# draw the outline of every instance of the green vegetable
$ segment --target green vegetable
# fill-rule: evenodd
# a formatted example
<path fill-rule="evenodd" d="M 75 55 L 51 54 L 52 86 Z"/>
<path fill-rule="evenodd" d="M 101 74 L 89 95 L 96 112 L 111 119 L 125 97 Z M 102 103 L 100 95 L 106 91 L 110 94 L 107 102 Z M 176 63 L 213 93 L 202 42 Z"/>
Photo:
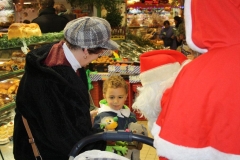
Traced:
<path fill-rule="evenodd" d="M 6 49 L 22 47 L 23 45 L 22 40 L 24 40 L 26 42 L 27 46 L 34 45 L 41 43 L 50 43 L 59 41 L 63 39 L 64 37 L 63 32 L 55 32 L 53 33 L 45 33 L 41 36 L 33 36 L 29 38 L 25 38 L 21 39 L 22 38 L 16 38 L 8 40 L 8 37 L 6 36 L 1 37 L 0 40 L 0 49 Z"/>

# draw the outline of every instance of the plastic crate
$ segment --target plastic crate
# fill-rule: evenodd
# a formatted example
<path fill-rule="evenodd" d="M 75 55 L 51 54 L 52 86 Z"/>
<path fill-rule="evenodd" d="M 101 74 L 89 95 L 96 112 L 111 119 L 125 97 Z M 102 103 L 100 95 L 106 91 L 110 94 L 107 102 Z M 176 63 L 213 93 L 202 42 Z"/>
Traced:
<path fill-rule="evenodd" d="M 111 73 L 127 73 L 127 70 L 128 66 L 126 65 L 123 66 L 123 65 L 118 66 L 114 65 L 109 65 L 108 68 L 108 72 Z"/>
<path fill-rule="evenodd" d="M 127 73 L 128 72 L 130 74 L 140 74 L 140 66 L 128 65 Z"/>
<path fill-rule="evenodd" d="M 94 81 L 93 83 L 92 81 L 93 89 L 90 90 L 90 93 L 92 97 L 94 105 L 97 107 L 100 107 L 99 102 L 99 101 L 103 99 L 103 95 L 102 90 L 103 81 Z"/>

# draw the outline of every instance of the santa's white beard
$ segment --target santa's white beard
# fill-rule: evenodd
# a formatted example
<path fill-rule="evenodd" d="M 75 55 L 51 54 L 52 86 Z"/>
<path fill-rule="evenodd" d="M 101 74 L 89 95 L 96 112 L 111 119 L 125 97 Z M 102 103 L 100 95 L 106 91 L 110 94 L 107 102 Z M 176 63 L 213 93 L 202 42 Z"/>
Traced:
<path fill-rule="evenodd" d="M 138 110 L 142 115 L 148 119 L 148 127 L 151 128 L 153 123 L 155 121 L 159 114 L 161 110 L 160 103 L 160 101 L 162 94 L 160 94 L 158 88 L 160 88 L 160 83 L 158 82 L 156 83 L 150 84 L 146 86 L 140 87 L 137 88 L 139 94 L 136 98 L 134 104 L 133 102 L 132 108 Z"/>
<path fill-rule="evenodd" d="M 171 88 L 178 74 L 184 66 L 190 62 L 192 61 L 190 60 L 185 60 L 179 68 L 170 74 L 168 73 L 169 78 L 164 81 L 159 80 L 159 81 L 154 82 L 154 83 L 150 81 L 148 83 L 144 81 L 144 83 L 142 87 L 138 87 L 137 90 L 139 94 L 138 95 L 135 100 L 135 101 L 132 106 L 133 109 L 139 111 L 143 116 L 147 118 L 148 122 L 148 127 L 151 131 L 154 122 L 156 122 L 162 108 L 161 104 L 161 100 L 164 93 L 166 89 Z M 156 74 L 165 74 L 160 72 Z M 145 77 L 146 79 L 146 74 Z M 159 75 L 154 75 L 157 76 Z"/>
<path fill-rule="evenodd" d="M 147 118 L 148 122 L 148 126 L 151 131 L 153 124 L 157 119 L 161 110 L 161 102 L 162 96 L 166 89 L 170 88 L 175 80 L 176 76 L 177 75 L 173 75 L 173 77 L 172 77 L 167 80 L 163 82 L 159 82 L 148 84 L 144 86 L 140 87 L 137 88 L 139 94 L 136 98 L 135 102 L 133 103 L 132 108 L 139 111 L 139 112 L 143 114 L 143 116 Z"/>

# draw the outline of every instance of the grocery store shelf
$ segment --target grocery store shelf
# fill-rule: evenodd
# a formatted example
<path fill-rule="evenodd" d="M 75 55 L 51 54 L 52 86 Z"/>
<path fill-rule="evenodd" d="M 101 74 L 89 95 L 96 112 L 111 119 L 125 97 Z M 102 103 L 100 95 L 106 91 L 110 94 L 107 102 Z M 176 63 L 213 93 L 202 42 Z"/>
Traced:
<path fill-rule="evenodd" d="M 13 71 L 8 72 L 10 71 L 0 71 L 0 81 L 8 79 L 14 77 L 16 77 L 23 74 L 24 72 L 24 71 L 22 68 L 21 70 Z"/>

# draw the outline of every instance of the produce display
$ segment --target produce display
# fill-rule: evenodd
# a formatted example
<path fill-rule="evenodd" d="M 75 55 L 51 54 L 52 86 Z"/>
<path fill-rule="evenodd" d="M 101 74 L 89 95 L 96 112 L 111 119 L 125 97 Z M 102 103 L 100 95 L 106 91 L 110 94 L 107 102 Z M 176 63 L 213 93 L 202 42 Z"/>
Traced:
<path fill-rule="evenodd" d="M 132 59 L 132 61 L 139 61 L 139 57 L 142 53 L 152 50 L 156 49 L 148 45 L 140 46 L 133 41 L 132 40 L 128 40 L 120 43 L 120 48 L 119 52 L 122 58 L 123 57 L 127 57 Z"/>
<path fill-rule="evenodd" d="M 89 64 L 89 69 L 92 71 L 107 72 L 108 72 L 108 65 L 114 64 L 115 63 L 113 58 L 109 56 L 102 56 L 93 61 Z"/>
<path fill-rule="evenodd" d="M 12 54 L 11 59 L 9 60 L 0 62 L 0 71 L 15 71 L 20 69 L 24 69 L 25 63 L 25 56 L 27 55 L 20 51 L 14 51 Z"/>
<path fill-rule="evenodd" d="M 100 57 L 90 63 L 106 63 L 113 64 L 114 62 L 113 58 L 112 58 L 108 56 L 102 56 Z"/>
<path fill-rule="evenodd" d="M 53 32 L 51 33 L 45 33 L 41 35 L 43 36 L 34 36 L 27 38 L 17 38 L 9 39 L 8 41 L 8 35 L 4 33 L 2 37 L 0 37 L 0 49 L 4 49 L 17 48 L 24 46 L 23 43 L 24 42 L 25 42 L 27 46 L 39 44 L 50 43 L 59 41 L 63 39 L 64 37 L 63 32 Z"/>
<path fill-rule="evenodd" d="M 14 79 L 10 79 L 3 81 L 0 82 L 0 107 L 1 107 L 10 102 L 13 101 L 14 97 L 14 96 L 17 92 L 17 91 L 19 84 L 20 80 L 16 78 L 12 78 Z"/>

